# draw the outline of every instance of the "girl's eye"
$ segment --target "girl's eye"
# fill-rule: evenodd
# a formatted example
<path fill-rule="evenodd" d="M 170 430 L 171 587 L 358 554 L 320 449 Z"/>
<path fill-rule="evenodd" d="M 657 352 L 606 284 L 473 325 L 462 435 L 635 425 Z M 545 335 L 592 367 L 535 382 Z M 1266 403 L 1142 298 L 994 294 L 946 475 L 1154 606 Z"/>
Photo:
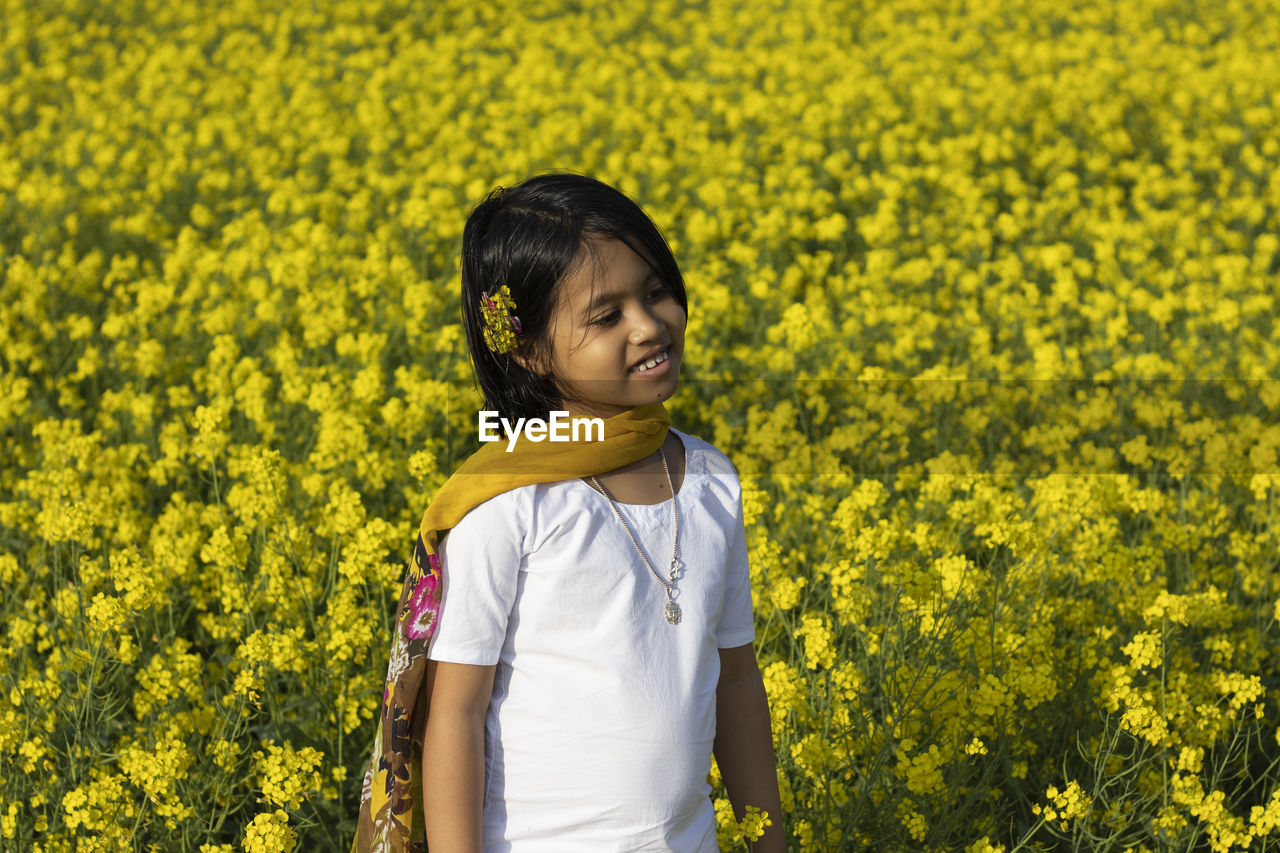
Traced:
<path fill-rule="evenodd" d="M 671 295 L 670 289 L 666 284 L 661 284 L 656 287 L 648 294 L 650 299 L 657 301 L 667 298 Z M 593 321 L 592 325 L 606 326 L 611 325 L 617 321 L 622 314 L 616 310 Z"/>

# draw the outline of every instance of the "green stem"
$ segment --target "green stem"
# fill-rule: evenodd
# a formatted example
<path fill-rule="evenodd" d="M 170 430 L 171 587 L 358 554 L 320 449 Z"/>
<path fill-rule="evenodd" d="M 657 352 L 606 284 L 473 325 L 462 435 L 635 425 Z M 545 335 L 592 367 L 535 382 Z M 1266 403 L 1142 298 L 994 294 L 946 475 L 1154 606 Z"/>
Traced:
<path fill-rule="evenodd" d="M 1024 834 L 1022 838 L 1008 853 L 1015 853 L 1025 847 L 1029 840 L 1047 823 L 1046 818 L 1042 815 L 1034 826 Z"/>

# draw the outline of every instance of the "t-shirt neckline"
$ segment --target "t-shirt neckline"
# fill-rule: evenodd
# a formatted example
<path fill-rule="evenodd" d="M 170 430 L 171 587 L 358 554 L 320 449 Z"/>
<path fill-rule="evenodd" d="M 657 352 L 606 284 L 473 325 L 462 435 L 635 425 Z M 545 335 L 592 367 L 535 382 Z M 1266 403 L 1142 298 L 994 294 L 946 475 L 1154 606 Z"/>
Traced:
<path fill-rule="evenodd" d="M 680 437 L 685 458 L 684 473 L 680 487 L 674 497 L 686 497 L 690 487 L 690 478 L 697 456 L 690 447 L 692 437 L 673 427 L 668 427 Z M 649 504 L 639 504 L 629 503 L 612 498 L 614 503 L 629 510 L 640 512 L 662 509 L 669 509 L 673 502 L 673 498 L 669 498 L 661 502 Z M 607 504 L 610 499 L 598 491 L 590 484 L 578 477 L 575 481 L 592 492 L 598 499 L 603 500 Z"/>

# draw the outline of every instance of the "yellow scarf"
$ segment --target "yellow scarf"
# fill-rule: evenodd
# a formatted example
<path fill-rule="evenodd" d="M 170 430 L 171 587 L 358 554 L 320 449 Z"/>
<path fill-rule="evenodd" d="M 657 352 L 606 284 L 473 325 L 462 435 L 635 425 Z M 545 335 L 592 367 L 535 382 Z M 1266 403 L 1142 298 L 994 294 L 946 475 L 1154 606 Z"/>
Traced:
<path fill-rule="evenodd" d="M 648 404 L 605 419 L 602 441 L 531 442 L 522 432 L 509 453 L 505 441 L 487 443 L 465 461 L 442 486 L 426 510 L 400 596 L 382 704 L 371 758 L 365 777 L 353 853 L 422 853 L 426 850 L 421 779 L 421 754 L 427 709 L 423 700 L 428 644 L 436 628 L 441 573 L 437 550 L 440 535 L 457 524 L 472 508 L 497 495 L 525 485 L 571 479 L 607 472 L 649 456 L 664 443 L 671 420 L 663 404 Z"/>

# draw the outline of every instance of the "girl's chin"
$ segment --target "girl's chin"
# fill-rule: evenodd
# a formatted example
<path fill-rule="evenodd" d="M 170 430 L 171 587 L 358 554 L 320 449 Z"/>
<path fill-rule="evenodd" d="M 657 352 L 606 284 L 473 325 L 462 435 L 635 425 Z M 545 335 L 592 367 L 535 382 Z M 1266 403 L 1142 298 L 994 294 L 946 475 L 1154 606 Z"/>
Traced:
<path fill-rule="evenodd" d="M 640 405 L 647 404 L 663 403 L 673 397 L 678 387 L 678 382 L 673 378 L 670 383 L 664 383 L 659 387 L 655 387 L 648 398 Z"/>

